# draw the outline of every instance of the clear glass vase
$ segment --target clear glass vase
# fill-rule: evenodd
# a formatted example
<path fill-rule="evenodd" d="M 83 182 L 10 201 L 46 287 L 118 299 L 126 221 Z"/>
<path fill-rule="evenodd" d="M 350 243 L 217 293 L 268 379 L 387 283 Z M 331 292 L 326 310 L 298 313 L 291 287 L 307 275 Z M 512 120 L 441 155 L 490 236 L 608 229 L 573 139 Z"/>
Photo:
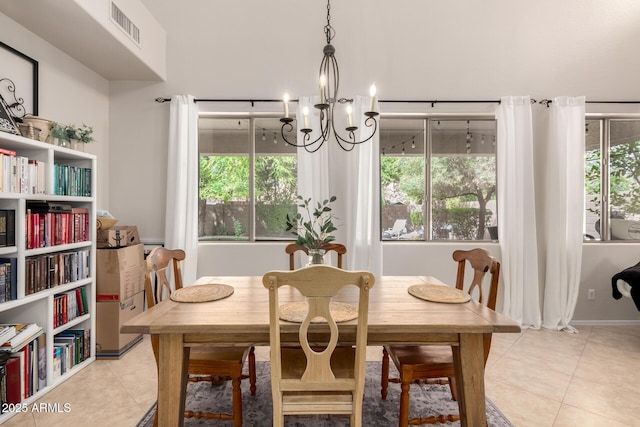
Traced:
<path fill-rule="evenodd" d="M 55 138 L 54 141 L 55 145 L 62 147 L 69 148 L 71 148 L 71 144 L 70 140 L 59 138 Z"/>
<path fill-rule="evenodd" d="M 324 259 L 325 251 L 324 249 L 309 249 L 308 254 L 308 264 L 306 265 L 324 264 L 325 263 Z"/>

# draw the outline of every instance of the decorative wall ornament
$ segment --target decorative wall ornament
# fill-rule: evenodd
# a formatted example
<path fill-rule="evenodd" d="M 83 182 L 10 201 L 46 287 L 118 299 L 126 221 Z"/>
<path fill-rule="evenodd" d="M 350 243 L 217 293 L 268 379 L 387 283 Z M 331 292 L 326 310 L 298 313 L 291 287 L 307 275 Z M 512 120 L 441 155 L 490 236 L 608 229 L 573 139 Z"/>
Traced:
<path fill-rule="evenodd" d="M 0 131 L 7 132 L 15 134 L 19 134 L 19 132 L 13 117 L 9 114 L 9 110 L 4 100 L 0 95 Z"/>

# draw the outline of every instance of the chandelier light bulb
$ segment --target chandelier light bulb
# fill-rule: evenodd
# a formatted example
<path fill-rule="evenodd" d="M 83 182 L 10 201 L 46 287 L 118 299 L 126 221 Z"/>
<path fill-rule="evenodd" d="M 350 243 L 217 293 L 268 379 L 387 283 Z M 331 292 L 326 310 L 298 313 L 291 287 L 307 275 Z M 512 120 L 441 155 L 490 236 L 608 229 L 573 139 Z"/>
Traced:
<path fill-rule="evenodd" d="M 349 127 L 352 127 L 353 125 L 352 111 L 353 111 L 352 107 L 349 103 L 346 107 L 346 110 L 348 118 Z"/>
<path fill-rule="evenodd" d="M 308 119 L 309 111 L 308 107 L 304 107 L 303 109 L 304 123 L 304 128 L 307 129 L 309 128 L 308 123 Z"/>
<path fill-rule="evenodd" d="M 325 74 L 321 74 L 320 77 L 319 81 L 320 93 L 320 104 L 325 104 L 326 102 L 325 92 L 326 82 L 326 78 Z"/>
<path fill-rule="evenodd" d="M 370 93 L 370 107 L 369 111 L 373 112 L 374 111 L 376 92 L 376 88 L 375 84 L 372 84 L 370 88 L 369 95 Z"/>

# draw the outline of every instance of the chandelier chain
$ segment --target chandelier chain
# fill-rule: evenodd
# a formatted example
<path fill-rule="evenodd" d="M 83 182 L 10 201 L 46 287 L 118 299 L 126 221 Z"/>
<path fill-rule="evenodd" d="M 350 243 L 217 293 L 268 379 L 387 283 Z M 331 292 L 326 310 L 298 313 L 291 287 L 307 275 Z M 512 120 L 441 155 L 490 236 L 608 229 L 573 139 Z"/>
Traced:
<path fill-rule="evenodd" d="M 335 37 L 335 31 L 333 27 L 331 26 L 330 21 L 331 18 L 330 13 L 331 6 L 330 5 L 330 1 L 328 0 L 327 5 L 327 23 L 324 28 L 325 36 L 326 34 L 327 44 L 330 44 L 332 39 Z"/>

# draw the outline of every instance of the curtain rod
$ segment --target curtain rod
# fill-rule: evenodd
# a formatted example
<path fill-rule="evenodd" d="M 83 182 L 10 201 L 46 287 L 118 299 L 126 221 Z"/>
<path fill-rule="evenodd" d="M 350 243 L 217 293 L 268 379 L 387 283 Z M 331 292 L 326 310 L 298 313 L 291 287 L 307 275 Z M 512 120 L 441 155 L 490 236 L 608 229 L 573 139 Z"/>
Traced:
<path fill-rule="evenodd" d="M 377 100 L 381 103 L 419 103 L 432 104 L 432 108 L 437 103 L 500 103 L 500 100 Z M 196 98 L 193 102 L 243 102 L 250 103 L 253 108 L 255 103 L 269 103 L 273 102 L 282 103 L 283 99 L 202 99 Z M 170 102 L 170 98 L 157 97 L 154 101 L 161 103 Z M 289 102 L 299 102 L 295 99 L 290 99 Z"/>
<path fill-rule="evenodd" d="M 380 103 L 418 103 L 431 104 L 432 108 L 438 103 L 500 103 L 500 100 L 379 100 Z M 284 101 L 280 99 L 200 99 L 196 98 L 193 102 L 243 102 L 250 103 L 253 108 L 256 103 L 270 103 L 275 102 L 280 103 Z M 640 104 L 640 101 L 592 101 L 586 100 L 585 103 L 592 104 Z M 539 103 L 548 107 L 553 101 L 549 99 L 545 99 L 538 101 L 532 98 L 531 101 L 532 104 Z M 170 98 L 159 97 L 154 100 L 159 103 L 171 102 Z M 297 102 L 299 101 L 291 98 L 290 102 Z"/>

